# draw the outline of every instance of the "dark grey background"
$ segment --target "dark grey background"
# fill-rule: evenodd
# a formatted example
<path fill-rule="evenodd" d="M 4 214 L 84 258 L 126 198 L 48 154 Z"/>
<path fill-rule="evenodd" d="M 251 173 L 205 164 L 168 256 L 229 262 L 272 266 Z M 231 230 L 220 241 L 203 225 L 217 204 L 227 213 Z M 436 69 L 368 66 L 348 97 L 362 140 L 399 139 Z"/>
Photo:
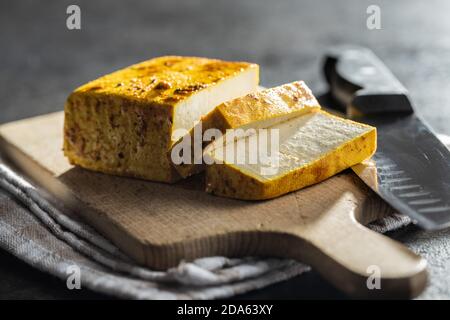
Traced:
<path fill-rule="evenodd" d="M 328 46 L 343 43 L 353 43 L 369 46 L 381 57 L 410 91 L 419 112 L 437 132 L 450 134 L 450 86 L 450 1 L 399 1 L 358 0 L 324 1 L 241 0 L 141 1 L 63 1 L 59 0 L 47 1 L 1 0 L 0 6 L 0 123 L 63 109 L 64 101 L 69 92 L 80 84 L 121 67 L 155 56 L 167 54 L 192 55 L 252 61 L 261 65 L 261 81 L 266 87 L 303 78 L 318 95 L 326 89 L 320 73 L 320 65 L 323 54 Z M 36 271 L 4 252 L 0 252 L 0 298 L 103 298 L 86 290 L 70 292 L 66 289 L 64 283 Z M 450 230 L 429 234 L 411 226 L 392 235 L 429 260 L 431 284 L 421 298 L 450 298 Z M 318 275 L 313 273 L 243 296 L 247 298 L 330 298 L 343 296 L 324 282 Z M 66 27 L 66 9 L 69 4 L 79 4 L 82 12 L 82 30 L 69 31 Z M 368 30 L 366 26 L 368 4 L 378 4 L 381 9 L 382 30 Z"/>

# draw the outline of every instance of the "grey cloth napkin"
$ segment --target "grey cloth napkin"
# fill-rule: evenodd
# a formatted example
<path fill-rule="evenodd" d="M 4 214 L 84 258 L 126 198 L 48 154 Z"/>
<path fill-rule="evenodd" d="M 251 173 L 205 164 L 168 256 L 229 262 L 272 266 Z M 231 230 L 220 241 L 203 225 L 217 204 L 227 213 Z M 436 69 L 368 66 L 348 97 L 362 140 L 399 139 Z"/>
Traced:
<path fill-rule="evenodd" d="M 0 247 L 39 270 L 49 273 L 67 282 L 75 267 L 79 271 L 81 287 L 123 298 L 142 299 L 203 299 L 224 298 L 267 286 L 293 277 L 310 270 L 309 266 L 292 260 L 282 259 L 265 259 L 253 257 L 234 259 L 223 257 L 208 257 L 189 262 L 182 262 L 176 267 L 163 272 L 151 270 L 135 263 L 111 243 L 86 224 L 65 214 L 49 203 L 39 190 L 5 165 L 0 163 L 0 186 L 6 193 L 0 191 Z M 395 214 L 373 223 L 370 227 L 379 232 L 384 232 L 402 227 L 410 223 L 410 218 Z"/>

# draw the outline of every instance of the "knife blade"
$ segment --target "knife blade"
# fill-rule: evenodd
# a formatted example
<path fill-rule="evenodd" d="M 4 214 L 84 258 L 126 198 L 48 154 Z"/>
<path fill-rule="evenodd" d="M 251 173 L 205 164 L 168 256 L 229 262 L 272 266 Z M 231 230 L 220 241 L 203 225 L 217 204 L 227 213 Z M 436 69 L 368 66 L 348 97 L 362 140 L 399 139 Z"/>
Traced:
<path fill-rule="evenodd" d="M 383 199 L 399 212 L 412 218 L 419 226 L 430 230 L 441 229 L 450 226 L 450 152 L 440 141 L 429 127 L 416 114 L 406 89 L 375 54 L 369 49 L 356 46 L 342 46 L 331 49 L 326 57 L 323 68 L 330 90 L 330 95 L 337 103 L 337 108 L 346 111 L 347 116 L 358 121 L 377 127 L 378 149 L 370 161 L 353 167 L 354 172 Z"/>

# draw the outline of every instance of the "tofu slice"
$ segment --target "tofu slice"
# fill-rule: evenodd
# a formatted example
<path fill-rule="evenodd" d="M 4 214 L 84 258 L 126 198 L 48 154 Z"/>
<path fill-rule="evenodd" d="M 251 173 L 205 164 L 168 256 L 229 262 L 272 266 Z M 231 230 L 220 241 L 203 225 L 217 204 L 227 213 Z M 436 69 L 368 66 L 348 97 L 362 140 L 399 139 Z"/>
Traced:
<path fill-rule="evenodd" d="M 218 105 L 224 102 L 257 90 L 259 79 L 259 66 L 245 62 L 230 62 L 212 59 L 193 57 L 166 56 L 145 61 L 102 77 L 78 88 L 69 96 L 65 105 L 64 144 L 64 153 L 72 164 L 93 170 L 111 174 L 136 177 L 163 182 L 176 182 L 180 177 L 167 158 L 167 154 L 172 145 L 181 137 L 175 134 L 180 129 L 191 130 L 201 117 Z"/>
<path fill-rule="evenodd" d="M 202 139 L 204 133 L 210 129 L 216 129 L 223 133 L 228 129 L 235 129 L 239 128 L 243 130 L 263 128 L 271 126 L 275 124 L 312 111 L 320 109 L 320 105 L 314 96 L 311 91 L 303 81 L 294 82 L 248 94 L 244 96 L 223 103 L 219 105 L 210 112 L 186 135 L 179 142 L 174 145 L 170 151 L 169 156 L 173 160 L 182 148 L 179 144 L 189 139 L 189 145 L 191 146 L 190 157 L 186 157 L 189 161 L 180 163 L 174 163 L 174 167 L 182 177 L 187 177 L 203 170 L 204 166 L 202 160 L 202 149 L 211 141 L 206 141 L 199 144 L 195 139 Z M 193 148 L 200 145 L 199 151 Z"/>
<path fill-rule="evenodd" d="M 206 185 L 207 191 L 216 195 L 247 200 L 259 200 L 273 198 L 319 182 L 370 157 L 376 151 L 376 128 L 334 116 L 322 111 L 317 111 L 280 123 L 268 128 L 266 132 L 260 131 L 255 135 L 235 140 L 227 139 L 227 135 L 207 147 L 205 151 L 205 160 L 212 164 L 207 166 L 206 173 Z M 258 157 L 257 161 L 250 161 L 250 156 L 255 154 L 256 141 L 264 141 L 261 134 L 266 134 L 267 140 L 266 146 L 269 151 L 271 146 L 278 142 L 278 148 L 273 151 L 265 162 L 263 157 Z M 271 136 L 275 136 L 277 131 L 279 139 L 272 140 Z"/>

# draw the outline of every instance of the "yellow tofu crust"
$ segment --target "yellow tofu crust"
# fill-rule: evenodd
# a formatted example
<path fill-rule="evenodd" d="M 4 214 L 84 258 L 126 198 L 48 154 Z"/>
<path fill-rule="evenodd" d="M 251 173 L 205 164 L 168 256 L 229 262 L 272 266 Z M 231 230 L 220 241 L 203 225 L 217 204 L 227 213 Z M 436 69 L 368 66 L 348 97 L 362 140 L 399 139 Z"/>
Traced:
<path fill-rule="evenodd" d="M 209 129 L 217 129 L 224 133 L 227 129 L 244 128 L 258 128 L 257 123 L 263 121 L 270 120 L 278 118 L 282 121 L 294 116 L 298 116 L 321 108 L 318 102 L 311 91 L 303 81 L 294 81 L 277 87 L 266 89 L 253 93 L 222 103 L 202 118 L 200 126 L 203 132 Z M 193 164 L 194 159 L 192 157 L 191 164 L 186 164 L 174 165 L 179 174 L 184 178 L 200 172 L 204 170 L 204 165 L 198 164 Z M 190 132 L 191 140 L 191 145 L 193 145 L 193 128 Z M 206 147 L 205 143 L 202 147 Z"/>
<path fill-rule="evenodd" d="M 218 106 L 202 119 L 207 123 L 219 123 L 217 128 L 223 130 L 233 128 L 237 128 L 263 120 L 267 120 L 299 111 L 310 112 L 311 110 L 320 109 L 320 105 L 312 93 L 312 92 L 303 81 L 296 81 L 294 82 L 263 90 L 240 97 L 224 103 Z M 297 116 L 303 113 L 296 113 Z"/>
<path fill-rule="evenodd" d="M 73 94 L 93 94 L 111 96 L 118 96 L 128 100 L 133 100 L 151 106 L 156 105 L 171 106 L 185 99 L 195 93 L 230 77 L 250 67 L 257 67 L 257 65 L 245 62 L 234 62 L 198 57 L 166 56 L 148 60 L 128 67 L 91 81 L 75 90 Z"/>
<path fill-rule="evenodd" d="M 164 182 L 175 182 L 181 178 L 167 158 L 167 152 L 172 145 L 171 137 L 173 125 L 174 111 L 178 103 L 186 99 L 195 93 L 235 75 L 243 70 L 258 66 L 247 62 L 230 62 L 213 59 L 194 57 L 166 56 L 142 62 L 104 76 L 88 83 L 75 90 L 68 98 L 65 105 L 64 142 L 63 150 L 70 163 L 88 169 L 111 174 L 135 177 Z"/>
<path fill-rule="evenodd" d="M 245 200 L 262 200 L 274 198 L 285 194 L 320 182 L 338 173 L 371 157 L 376 152 L 377 139 L 376 128 L 349 120 L 345 120 L 357 125 L 371 128 L 371 130 L 361 135 L 333 150 L 327 153 L 315 161 L 305 166 L 293 170 L 282 176 L 269 181 L 262 181 L 256 178 L 241 172 L 238 167 L 230 164 L 215 164 L 206 166 L 206 191 L 215 195 Z"/>

